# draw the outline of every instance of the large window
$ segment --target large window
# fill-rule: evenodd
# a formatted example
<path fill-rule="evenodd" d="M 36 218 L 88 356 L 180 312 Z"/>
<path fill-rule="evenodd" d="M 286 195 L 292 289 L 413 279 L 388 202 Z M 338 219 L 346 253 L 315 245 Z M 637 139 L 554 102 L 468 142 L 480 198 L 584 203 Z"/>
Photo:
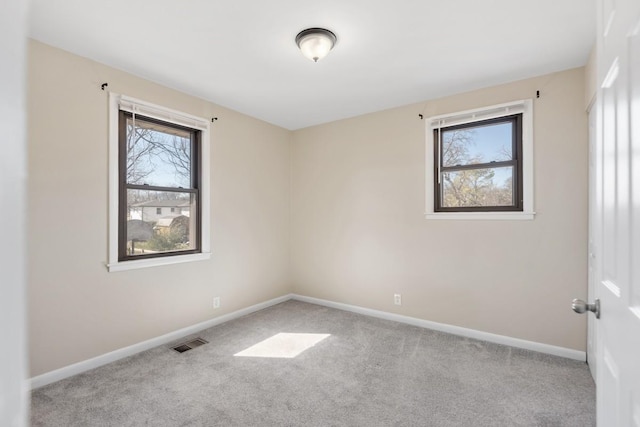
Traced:
<path fill-rule="evenodd" d="M 429 118 L 427 122 L 427 218 L 452 219 L 529 219 L 533 218 L 532 135 L 531 101 L 518 102 Z"/>
<path fill-rule="evenodd" d="M 111 94 L 111 125 L 110 148 L 110 257 L 108 266 L 110 271 L 203 259 L 208 257 L 209 247 L 207 222 L 209 203 L 207 188 L 208 176 L 208 121 L 118 95 Z"/>
<path fill-rule="evenodd" d="M 199 206 L 200 192 L 199 159 L 200 131 L 120 110 L 120 134 L 119 138 L 120 162 L 119 172 L 121 183 L 119 206 L 120 222 L 119 261 L 139 258 L 165 256 L 187 253 L 196 253 L 200 251 L 199 232 Z M 175 205 L 182 207 L 184 213 L 162 214 Z M 145 209 L 155 205 L 155 215 L 151 214 L 154 210 Z"/>

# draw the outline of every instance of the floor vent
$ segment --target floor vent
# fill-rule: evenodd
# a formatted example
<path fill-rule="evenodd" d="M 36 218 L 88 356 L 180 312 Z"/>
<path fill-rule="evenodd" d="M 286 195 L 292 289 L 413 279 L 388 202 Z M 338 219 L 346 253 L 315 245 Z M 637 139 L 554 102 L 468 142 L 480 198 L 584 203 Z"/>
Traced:
<path fill-rule="evenodd" d="M 180 353 L 182 353 L 205 344 L 209 342 L 201 338 L 197 338 L 193 340 L 179 345 L 174 347 L 172 347 L 172 349 Z"/>

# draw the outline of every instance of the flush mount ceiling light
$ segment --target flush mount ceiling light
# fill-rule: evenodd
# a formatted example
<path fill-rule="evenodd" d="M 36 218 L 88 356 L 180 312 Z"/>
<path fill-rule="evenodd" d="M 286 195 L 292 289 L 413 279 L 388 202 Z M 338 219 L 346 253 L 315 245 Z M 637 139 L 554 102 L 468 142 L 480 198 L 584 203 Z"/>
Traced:
<path fill-rule="evenodd" d="M 337 39 L 334 33 L 326 29 L 320 28 L 310 28 L 302 31 L 297 35 L 295 40 L 297 44 L 304 56 L 316 62 L 326 56 L 336 43 Z"/>

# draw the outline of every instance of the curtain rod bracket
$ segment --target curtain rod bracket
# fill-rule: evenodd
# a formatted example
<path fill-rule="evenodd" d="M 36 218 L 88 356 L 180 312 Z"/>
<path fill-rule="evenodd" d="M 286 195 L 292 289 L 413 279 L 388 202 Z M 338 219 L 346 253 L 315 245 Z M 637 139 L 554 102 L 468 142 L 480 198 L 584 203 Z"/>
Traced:
<path fill-rule="evenodd" d="M 108 88 L 108 83 L 104 82 L 106 83 L 101 84 L 101 90 L 103 90 L 104 91 L 107 86 Z"/>
<path fill-rule="evenodd" d="M 212 119 L 211 117 L 211 122 L 213 123 L 219 119 L 217 117 L 213 117 Z"/>
<path fill-rule="evenodd" d="M 423 121 L 423 114 L 418 114 L 418 115 L 421 121 L 422 119 Z"/>

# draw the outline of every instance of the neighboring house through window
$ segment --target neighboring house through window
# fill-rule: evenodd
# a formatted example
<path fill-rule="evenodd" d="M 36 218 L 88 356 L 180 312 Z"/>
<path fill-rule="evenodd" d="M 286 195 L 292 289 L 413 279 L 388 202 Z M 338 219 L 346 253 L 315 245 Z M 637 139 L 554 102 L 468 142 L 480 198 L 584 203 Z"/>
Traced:
<path fill-rule="evenodd" d="M 532 101 L 526 100 L 479 109 L 427 118 L 427 174 L 426 218 L 431 219 L 533 219 L 533 168 Z"/>
<path fill-rule="evenodd" d="M 207 120 L 111 93 L 110 140 L 110 231 L 109 270 L 112 271 L 209 258 L 208 216 L 209 208 L 208 182 L 209 176 L 209 124 Z"/>

